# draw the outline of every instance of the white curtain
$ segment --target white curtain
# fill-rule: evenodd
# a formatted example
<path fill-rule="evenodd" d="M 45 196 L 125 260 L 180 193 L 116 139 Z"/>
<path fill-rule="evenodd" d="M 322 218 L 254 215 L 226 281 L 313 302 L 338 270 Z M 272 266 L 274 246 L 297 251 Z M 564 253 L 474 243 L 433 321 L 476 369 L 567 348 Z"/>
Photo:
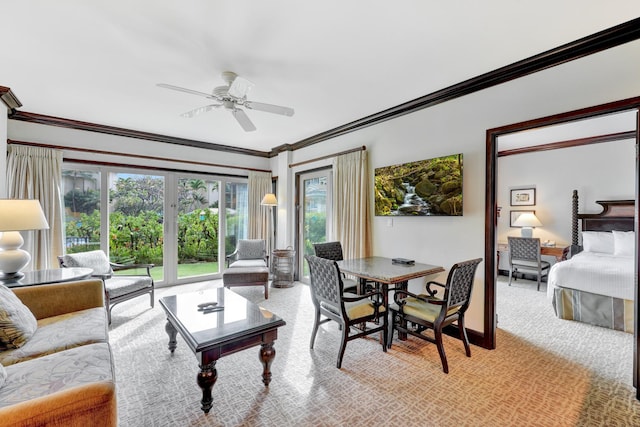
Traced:
<path fill-rule="evenodd" d="M 342 243 L 344 258 L 358 258 L 372 256 L 370 192 L 371 194 L 367 151 L 363 150 L 338 156 L 333 161 L 333 208 L 332 237 Z"/>
<path fill-rule="evenodd" d="M 272 187 L 272 177 L 270 172 L 256 172 L 250 171 L 248 177 L 248 218 L 249 238 L 262 239 L 266 239 L 266 246 L 269 250 L 269 254 L 274 247 L 272 223 L 269 216 L 274 214 L 273 207 L 267 206 L 263 206 L 260 204 L 265 194 L 273 192 Z"/>
<path fill-rule="evenodd" d="M 62 151 L 41 147 L 36 147 L 17 145 L 10 145 L 8 149 L 7 168 L 7 193 L 9 198 L 16 199 L 35 199 L 39 200 L 50 228 L 46 230 L 33 231 L 22 233 L 25 240 L 23 248 L 32 255 L 31 263 L 26 269 L 38 270 L 52 268 L 57 265 L 57 256 L 63 254 L 63 206 L 61 194 L 62 159 Z"/>

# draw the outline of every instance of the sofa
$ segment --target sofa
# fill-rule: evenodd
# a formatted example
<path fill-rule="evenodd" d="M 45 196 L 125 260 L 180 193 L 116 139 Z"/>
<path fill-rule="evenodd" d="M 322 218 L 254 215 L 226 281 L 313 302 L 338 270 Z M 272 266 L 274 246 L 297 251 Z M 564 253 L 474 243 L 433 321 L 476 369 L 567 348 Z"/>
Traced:
<path fill-rule="evenodd" d="M 80 281 L 12 288 L 0 284 L 0 426 L 117 426 L 115 373 L 110 345 L 108 339 L 107 319 L 102 280 L 90 279 Z"/>

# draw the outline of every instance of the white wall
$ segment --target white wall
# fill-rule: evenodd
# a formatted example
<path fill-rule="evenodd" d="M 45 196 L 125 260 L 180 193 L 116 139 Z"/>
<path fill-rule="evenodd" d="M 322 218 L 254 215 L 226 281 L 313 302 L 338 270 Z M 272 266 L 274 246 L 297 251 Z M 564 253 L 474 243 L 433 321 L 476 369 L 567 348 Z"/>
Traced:
<path fill-rule="evenodd" d="M 508 235 L 520 236 L 520 229 L 509 227 L 509 211 L 514 210 L 535 210 L 543 226 L 534 230 L 534 237 L 566 243 L 571 243 L 571 206 L 573 189 L 578 190 L 579 200 L 579 212 L 584 213 L 598 213 L 602 210 L 601 206 L 596 204 L 595 200 L 635 199 L 635 140 L 626 140 L 557 150 L 502 157 L 498 161 L 498 204 L 502 209 L 498 224 L 498 241 L 505 241 Z M 529 187 L 536 188 L 536 204 L 532 206 L 510 206 L 510 189 Z"/>
<path fill-rule="evenodd" d="M 640 95 L 640 81 L 637 77 L 637 71 L 640 67 L 640 41 L 619 47 L 460 98 L 353 133 L 338 137 L 322 144 L 332 153 L 365 144 L 370 152 L 371 177 L 374 168 L 462 152 L 464 156 L 463 194 L 464 200 L 464 216 L 458 217 L 394 218 L 391 227 L 386 217 L 375 217 L 373 223 L 374 255 L 411 258 L 417 261 L 441 265 L 447 268 L 457 261 L 477 257 L 484 257 L 486 145 L 486 130 L 505 125 Z M 479 268 L 467 324 L 472 329 L 483 331 L 484 263 Z M 316 146 L 294 152 L 292 161 L 297 162 L 318 156 Z M 423 286 L 424 280 L 415 280 L 410 283 L 410 288 L 417 290 Z M 546 204 L 550 193 L 540 189 L 540 194 Z M 556 162 L 547 161 L 558 169 L 563 162 L 562 158 Z M 523 184 L 537 183 L 531 176 Z M 625 189 L 610 195 L 626 194 Z M 570 204 L 570 197 L 561 197 Z"/>

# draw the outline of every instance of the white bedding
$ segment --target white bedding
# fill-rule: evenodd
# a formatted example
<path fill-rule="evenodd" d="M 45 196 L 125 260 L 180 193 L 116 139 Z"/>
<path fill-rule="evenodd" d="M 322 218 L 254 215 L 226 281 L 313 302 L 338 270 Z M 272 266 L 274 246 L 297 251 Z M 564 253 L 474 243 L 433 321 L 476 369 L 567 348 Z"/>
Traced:
<path fill-rule="evenodd" d="M 634 257 L 621 257 L 608 254 L 592 252 L 580 252 L 568 260 L 554 264 L 550 270 L 548 277 L 547 296 L 551 299 L 554 294 L 554 288 L 561 287 L 581 290 L 596 294 L 610 296 L 617 298 L 630 300 L 634 300 Z"/>

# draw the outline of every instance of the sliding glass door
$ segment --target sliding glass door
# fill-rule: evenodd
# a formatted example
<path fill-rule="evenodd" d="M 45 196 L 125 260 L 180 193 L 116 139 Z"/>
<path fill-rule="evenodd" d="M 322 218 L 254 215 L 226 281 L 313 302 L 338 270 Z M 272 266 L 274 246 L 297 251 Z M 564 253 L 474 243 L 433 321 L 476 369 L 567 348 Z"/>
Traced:
<path fill-rule="evenodd" d="M 101 249 L 108 253 L 111 261 L 121 263 L 151 263 L 156 266 L 151 270 L 155 281 L 160 284 L 175 284 L 218 278 L 223 268 L 226 254 L 233 252 L 238 239 L 246 238 L 248 227 L 247 207 L 248 199 L 246 178 L 222 178 L 206 175 L 167 173 L 144 173 L 107 167 L 65 164 L 63 168 L 63 189 L 65 208 L 66 251 L 70 253 Z"/>

